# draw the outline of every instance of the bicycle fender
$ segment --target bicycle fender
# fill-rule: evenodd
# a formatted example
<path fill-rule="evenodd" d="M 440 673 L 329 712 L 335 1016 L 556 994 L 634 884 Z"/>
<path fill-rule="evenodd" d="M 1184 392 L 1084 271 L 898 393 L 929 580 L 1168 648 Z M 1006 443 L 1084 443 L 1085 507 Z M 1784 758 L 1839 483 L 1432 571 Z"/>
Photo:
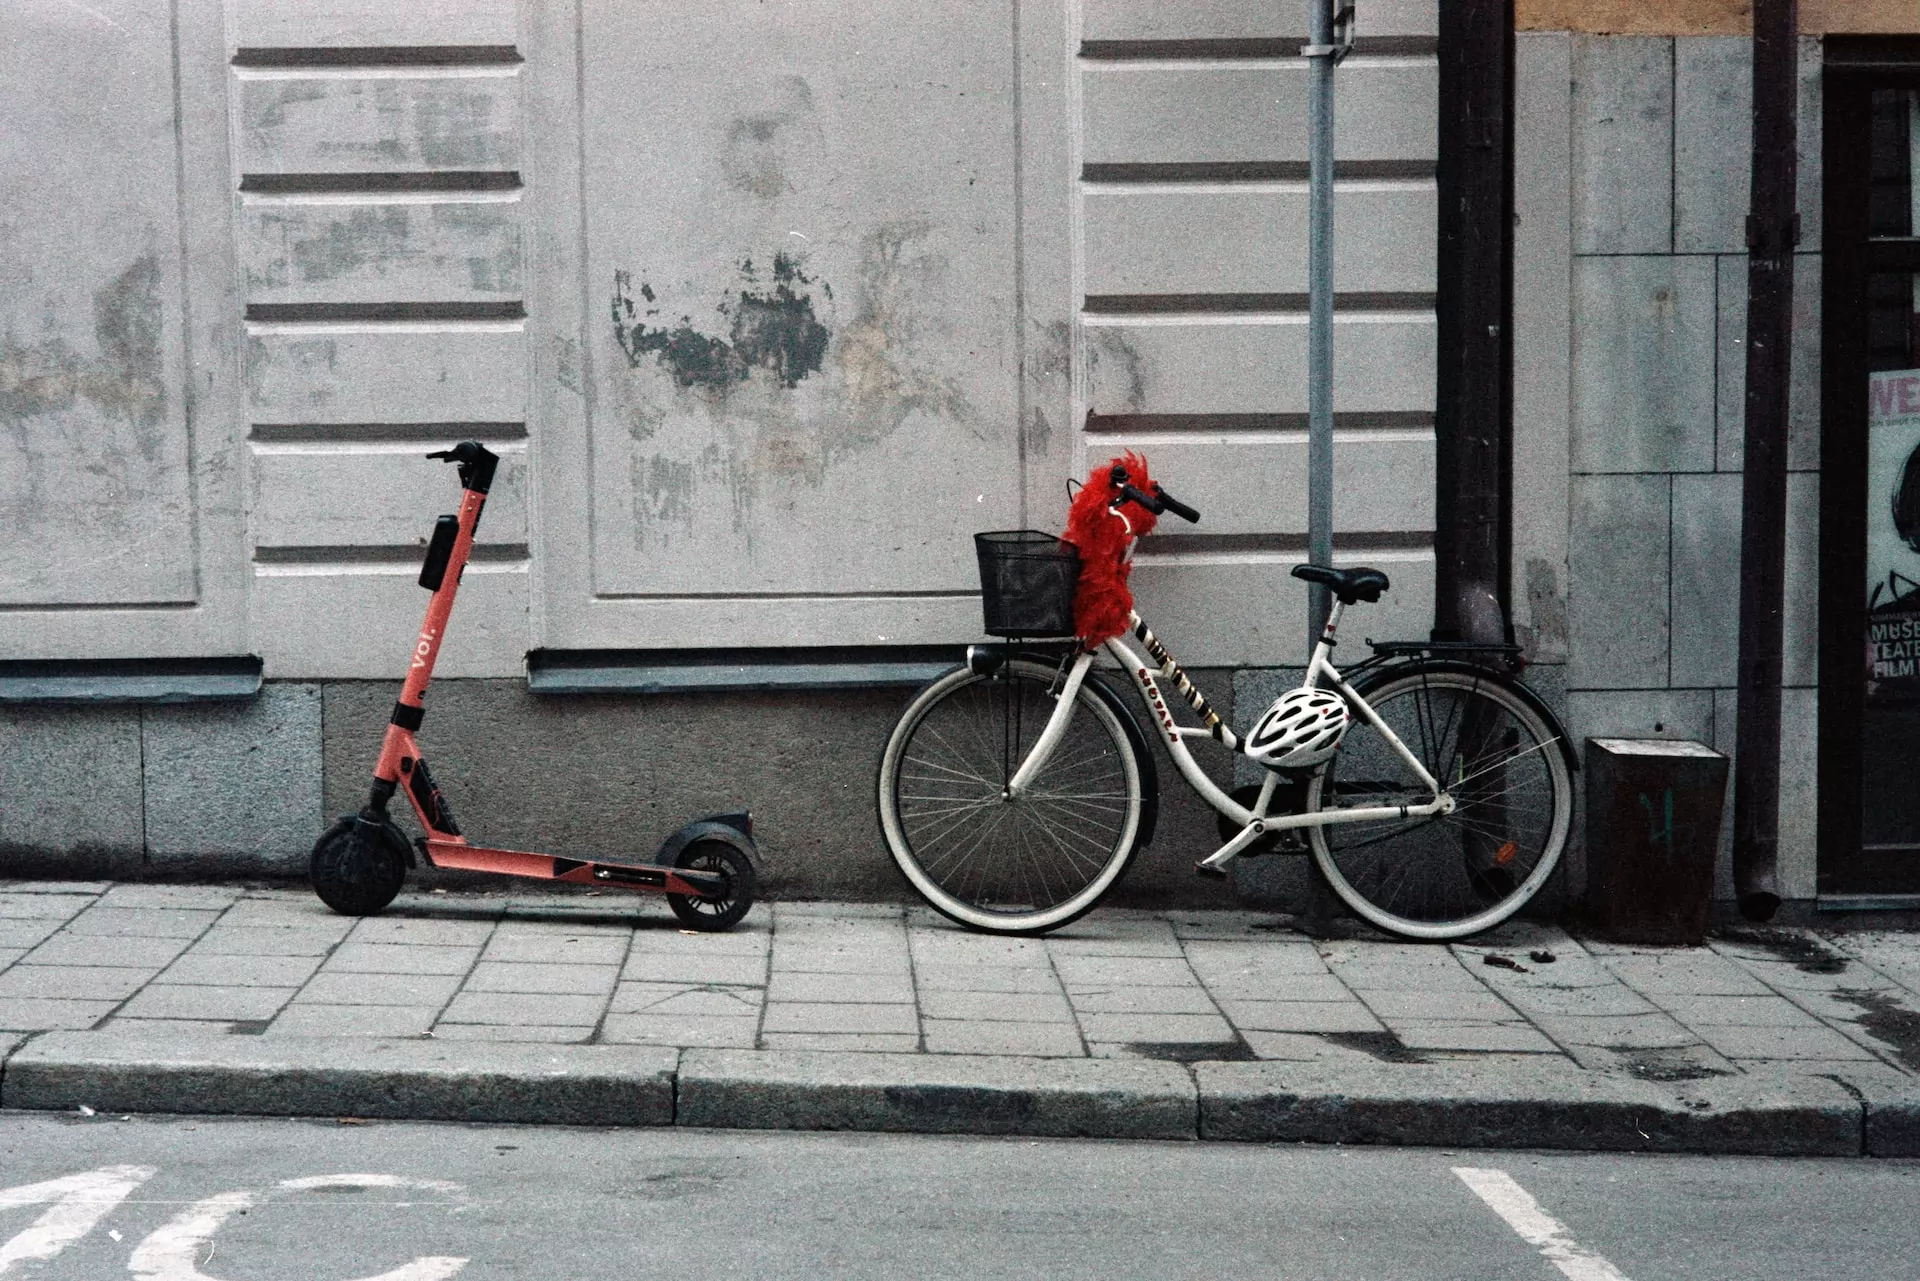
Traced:
<path fill-rule="evenodd" d="M 1533 689 L 1522 682 L 1483 666 L 1454 660 L 1436 660 L 1386 666 L 1374 670 L 1355 683 L 1355 689 L 1364 696 L 1370 688 L 1415 668 L 1427 671 L 1444 671 L 1472 676 L 1502 687 L 1513 693 L 1543 720 L 1560 745 L 1561 752 L 1571 774 L 1577 776 L 1580 772 L 1580 761 L 1568 732 L 1555 713 Z"/>
<path fill-rule="evenodd" d="M 1155 833 L 1158 814 L 1158 787 L 1157 764 L 1151 743 L 1140 726 L 1130 706 L 1097 671 L 1089 671 L 1083 683 L 1114 712 L 1129 742 L 1139 766 L 1142 797 L 1141 819 L 1133 848 L 1134 854 L 1149 845 Z M 1023 653 L 1019 657 L 1042 663 L 1057 661 L 1057 657 L 1038 653 Z"/>

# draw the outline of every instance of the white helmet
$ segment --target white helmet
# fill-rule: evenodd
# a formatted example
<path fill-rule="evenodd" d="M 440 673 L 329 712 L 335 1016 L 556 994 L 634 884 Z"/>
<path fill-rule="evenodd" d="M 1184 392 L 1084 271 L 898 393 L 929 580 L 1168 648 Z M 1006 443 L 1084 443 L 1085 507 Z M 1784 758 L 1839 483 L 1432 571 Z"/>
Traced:
<path fill-rule="evenodd" d="M 1318 764 L 1334 754 L 1350 722 L 1350 712 L 1344 699 L 1333 691 L 1315 688 L 1300 688 L 1287 692 L 1277 699 L 1245 739 L 1245 752 L 1266 765 L 1292 768 Z"/>

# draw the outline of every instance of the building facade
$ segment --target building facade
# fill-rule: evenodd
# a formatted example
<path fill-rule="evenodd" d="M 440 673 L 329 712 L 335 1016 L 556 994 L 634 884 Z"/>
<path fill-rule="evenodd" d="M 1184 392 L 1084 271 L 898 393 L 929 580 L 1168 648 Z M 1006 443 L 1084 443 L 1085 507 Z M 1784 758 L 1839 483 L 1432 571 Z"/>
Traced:
<path fill-rule="evenodd" d="M 854 896 L 898 893 L 871 811 L 872 766 L 907 690 L 980 632 L 971 532 L 1062 523 L 1066 479 L 1129 447 L 1206 517 L 1147 544 L 1135 580 L 1144 613 L 1221 703 L 1256 711 L 1301 657 L 1306 595 L 1286 572 L 1305 557 L 1306 5 L 1082 0 L 906 5 L 314 0 L 105 0 L 7 9 L 5 187 L 0 202 L 0 862 L 31 870 L 297 870 L 324 822 L 358 804 L 425 597 L 413 578 L 433 516 L 452 507 L 453 479 L 424 453 L 473 436 L 506 459 L 443 655 L 423 740 L 468 827 L 504 844 L 634 855 L 696 811 L 752 804 L 777 890 Z M 1514 44 L 1510 616 L 1572 732 L 1692 736 L 1730 749 L 1737 571 L 1748 67 L 1739 4 L 1519 3 Z M 1352 627 L 1357 637 L 1423 636 L 1434 620 L 1439 15 L 1437 0 L 1367 0 L 1337 86 L 1336 549 L 1389 571 L 1395 589 Z M 1789 897 L 1842 892 L 1827 840 L 1826 583 L 1837 581 L 1820 469 L 1836 419 L 1823 413 L 1822 209 L 1834 172 L 1820 134 L 1836 50 L 1868 60 L 1920 26 L 1907 3 L 1802 4 L 1804 73 L 1783 855 Z M 1156 901 L 1222 902 L 1186 870 L 1211 843 L 1212 816 L 1169 789 L 1158 838 L 1128 891 Z M 1298 868 L 1250 866 L 1239 891 L 1261 901 L 1295 893 Z M 1892 354 L 1873 356 L 1883 399 L 1903 395 Z M 1585 869 L 1576 849 L 1559 902 L 1579 898 Z M 1898 113 L 1869 105 L 1877 139 Z"/>

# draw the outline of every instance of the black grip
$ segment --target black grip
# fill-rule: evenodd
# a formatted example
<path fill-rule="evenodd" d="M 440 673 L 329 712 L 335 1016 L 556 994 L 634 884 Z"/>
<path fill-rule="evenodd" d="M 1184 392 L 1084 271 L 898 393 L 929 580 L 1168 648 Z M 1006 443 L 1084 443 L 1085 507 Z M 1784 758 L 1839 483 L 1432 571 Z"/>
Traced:
<path fill-rule="evenodd" d="M 1158 498 L 1126 483 L 1121 483 L 1118 488 L 1120 497 L 1119 502 L 1132 501 L 1157 515 L 1161 512 L 1161 506 Z"/>
<path fill-rule="evenodd" d="M 1177 500 L 1156 485 L 1156 494 L 1162 511 L 1169 512 L 1191 523 L 1199 523 L 1200 513 L 1195 509 Z"/>
<path fill-rule="evenodd" d="M 434 591 L 439 590 L 443 583 L 455 542 L 459 532 L 459 518 L 454 515 L 442 515 L 437 520 L 418 580 L 421 587 Z"/>

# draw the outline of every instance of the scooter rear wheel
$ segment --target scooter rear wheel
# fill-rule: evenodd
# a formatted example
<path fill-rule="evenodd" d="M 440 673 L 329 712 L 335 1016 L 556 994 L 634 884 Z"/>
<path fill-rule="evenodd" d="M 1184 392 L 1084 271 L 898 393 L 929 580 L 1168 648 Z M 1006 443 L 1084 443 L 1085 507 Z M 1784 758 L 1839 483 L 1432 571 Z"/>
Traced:
<path fill-rule="evenodd" d="M 316 843 L 310 861 L 310 881 L 317 895 L 336 913 L 352 916 L 366 916 L 378 913 L 392 901 L 404 882 L 407 868 L 405 840 L 395 829 L 380 827 L 349 815 L 334 825 Z"/>
<path fill-rule="evenodd" d="M 678 919 L 689 928 L 705 932 L 725 931 L 744 918 L 752 905 L 756 889 L 753 865 L 745 853 L 725 840 L 694 840 L 681 851 L 675 861 L 676 868 L 718 873 L 727 879 L 728 887 L 723 897 L 711 898 L 674 894 L 667 895 L 669 905 Z"/>

